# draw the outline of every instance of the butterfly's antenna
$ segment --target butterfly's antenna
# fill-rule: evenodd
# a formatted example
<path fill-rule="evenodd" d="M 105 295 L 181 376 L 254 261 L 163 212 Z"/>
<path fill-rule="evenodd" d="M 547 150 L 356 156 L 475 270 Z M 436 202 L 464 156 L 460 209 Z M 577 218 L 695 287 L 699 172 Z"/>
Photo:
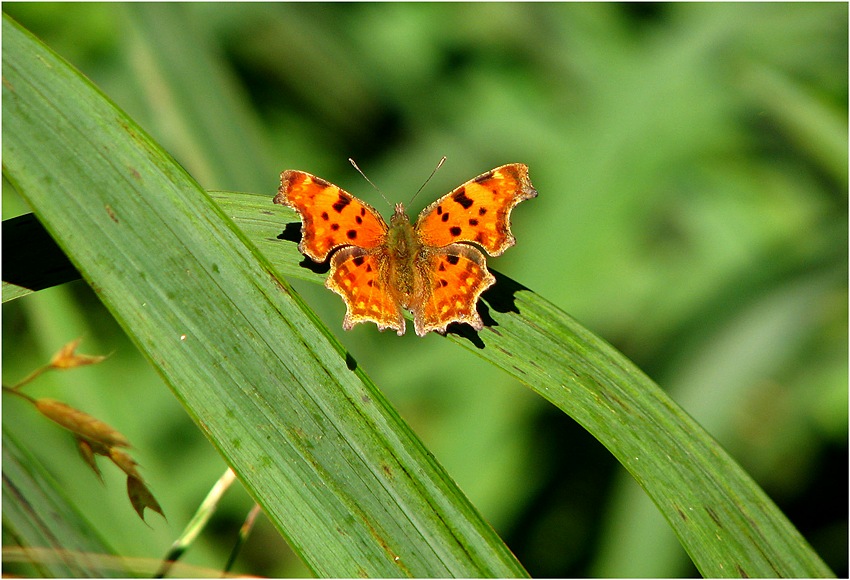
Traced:
<path fill-rule="evenodd" d="M 438 163 L 432 172 L 422 185 L 417 191 L 411 199 L 409 203 L 412 203 L 416 196 L 418 195 L 444 163 L 448 157 L 443 156 Z"/>
<path fill-rule="evenodd" d="M 392 208 L 392 204 L 388 200 L 381 190 L 369 179 L 352 158 L 348 158 L 349 161 L 353 166 L 370 184 L 382 197 Z"/>

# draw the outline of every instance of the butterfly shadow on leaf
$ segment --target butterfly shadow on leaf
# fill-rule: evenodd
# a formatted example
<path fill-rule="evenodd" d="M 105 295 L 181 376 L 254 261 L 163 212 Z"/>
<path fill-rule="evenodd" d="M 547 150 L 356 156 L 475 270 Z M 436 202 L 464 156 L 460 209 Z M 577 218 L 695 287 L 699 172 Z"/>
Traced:
<path fill-rule="evenodd" d="M 498 333 L 495 329 L 499 324 L 490 313 L 491 309 L 498 313 L 520 313 L 516 303 L 515 294 L 519 291 L 529 291 L 527 287 L 504 275 L 491 269 L 490 271 L 497 281 L 482 294 L 477 304 L 477 311 L 481 318 L 484 327 Z M 447 332 L 466 339 L 480 349 L 486 348 L 478 332 L 467 324 L 453 323 L 448 326 Z"/>
<path fill-rule="evenodd" d="M 285 228 L 277 237 L 276 239 L 294 242 L 297 246 L 302 239 L 301 222 L 291 222 L 286 224 Z M 307 257 L 305 255 L 303 259 L 299 264 L 300 266 L 308 269 L 317 274 L 324 274 L 328 272 L 330 267 L 329 261 L 318 263 Z"/>

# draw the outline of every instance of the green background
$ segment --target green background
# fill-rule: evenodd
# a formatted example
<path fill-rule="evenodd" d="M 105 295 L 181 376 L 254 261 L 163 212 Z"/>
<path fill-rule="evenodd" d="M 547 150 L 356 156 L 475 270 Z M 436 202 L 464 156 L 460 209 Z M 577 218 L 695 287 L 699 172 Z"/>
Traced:
<path fill-rule="evenodd" d="M 525 162 L 540 196 L 514 210 L 516 246 L 490 264 L 555 303 L 628 355 L 717 438 L 766 490 L 840 577 L 847 573 L 847 4 L 228 4 L 147 5 L 14 3 L 3 9 L 79 68 L 171 152 L 205 188 L 275 193 L 281 169 L 300 169 L 326 178 L 388 213 L 383 200 L 345 161 L 352 156 L 393 202 L 407 202 L 443 154 L 449 159 L 411 206 L 414 213 L 456 185 L 488 169 L 507 162 Z M 342 332 L 343 303 L 323 287 L 294 283 L 534 576 L 676 576 L 696 573 L 660 515 L 608 453 L 576 424 L 496 369 L 438 337 L 378 333 L 371 324 Z M 116 469 L 105 469 L 106 488 L 77 460 L 71 439 L 16 400 L 4 400 L 3 420 L 42 457 L 78 504 L 122 555 L 160 558 L 225 465 L 87 287 L 79 281 L 3 305 L 3 383 L 15 382 L 72 338 L 83 336 L 82 352 L 114 354 L 103 365 L 40 378 L 30 392 L 61 399 L 105 420 L 127 435 L 169 522 L 150 516 L 150 529 L 135 518 Z M 246 493 L 234 489 L 187 562 L 220 568 L 250 503 Z M 265 575 L 306 575 L 277 533 L 262 519 L 236 570 Z M 8 185 L 3 192 L 3 219 L 29 211 Z"/>

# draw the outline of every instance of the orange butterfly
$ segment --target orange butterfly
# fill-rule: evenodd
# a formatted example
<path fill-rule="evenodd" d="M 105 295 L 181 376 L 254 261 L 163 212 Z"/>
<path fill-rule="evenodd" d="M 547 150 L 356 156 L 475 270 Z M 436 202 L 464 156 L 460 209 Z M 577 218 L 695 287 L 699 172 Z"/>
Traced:
<path fill-rule="evenodd" d="M 475 306 L 481 293 L 496 281 L 487 269 L 485 257 L 476 245 L 497 257 L 515 243 L 510 227 L 510 211 L 521 201 L 538 196 L 528 177 L 528 167 L 523 164 L 507 164 L 484 173 L 452 191 L 423 210 L 413 226 L 408 218 L 403 205 L 397 203 L 389 227 L 375 209 L 335 185 L 305 172 L 288 170 L 281 173 L 281 185 L 273 203 L 289 206 L 298 212 L 302 221 L 302 238 L 298 249 L 316 262 L 323 262 L 331 255 L 330 270 L 325 286 L 342 297 L 347 307 L 343 328 L 349 331 L 356 323 L 374 321 L 380 330 L 392 327 L 400 336 L 406 331 L 402 308 L 412 312 L 416 335 L 423 336 L 432 331 L 444 333 L 451 322 L 465 322 L 478 331 L 484 326 Z"/>

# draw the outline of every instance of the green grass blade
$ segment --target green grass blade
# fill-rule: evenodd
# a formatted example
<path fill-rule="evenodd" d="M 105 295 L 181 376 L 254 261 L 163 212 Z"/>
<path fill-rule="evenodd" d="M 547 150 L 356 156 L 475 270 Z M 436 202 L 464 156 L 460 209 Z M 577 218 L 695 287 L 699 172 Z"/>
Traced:
<path fill-rule="evenodd" d="M 707 577 L 817 577 L 834 575 L 790 522 L 760 488 L 700 425 L 675 404 L 662 390 L 620 353 L 543 299 L 508 279 L 498 280 L 509 291 L 489 302 L 492 309 L 507 312 L 484 340 L 486 348 L 476 351 L 518 378 L 579 422 L 611 451 L 642 486 L 670 524 L 701 573 Z"/>
<path fill-rule="evenodd" d="M 320 325 L 263 258 L 183 169 L 75 70 L 4 15 L 3 30 L 3 171 L 33 209 L 34 213 L 149 360 L 308 566 L 319 576 L 518 576 L 526 572 L 353 361 Z"/>
<path fill-rule="evenodd" d="M 135 74 L 127 79 L 137 84 L 150 118 L 153 134 L 161 134 L 168 142 L 163 142 L 200 183 L 206 186 L 213 184 L 218 187 L 257 190 L 274 185 L 276 178 L 268 150 L 264 145 L 265 135 L 247 97 L 229 69 L 222 62 L 219 48 L 209 41 L 207 28 L 193 19 L 194 6 L 177 3 L 127 3 L 120 6 L 128 36 L 129 61 Z M 203 87 L 203 95 L 198 94 L 198 87 Z"/>
<path fill-rule="evenodd" d="M 476 335 L 462 332 L 452 338 L 517 378 L 579 422 L 616 456 L 654 501 L 703 575 L 710 577 L 814 577 L 834 575 L 774 503 L 713 438 L 628 359 L 550 303 L 513 280 L 497 273 L 497 284 L 483 295 L 485 329 Z M 302 259 L 294 244 L 277 239 L 285 224 L 298 219 L 289 209 L 269 205 L 267 196 L 213 192 L 220 205 L 287 276 L 319 281 L 324 277 L 296 264 Z"/>
<path fill-rule="evenodd" d="M 61 488 L 44 467 L 15 437 L 4 429 L 3 434 L 3 522 L 4 538 L 13 539 L 26 555 L 31 555 L 37 575 L 45 577 L 85 577 L 128 576 L 128 570 L 111 570 L 104 565 L 106 560 L 98 557 L 114 554 L 111 549 L 73 505 L 69 503 Z M 13 568 L 8 568 L 4 560 L 4 574 L 12 573 Z M 30 553 L 27 548 L 41 548 L 38 552 Z"/>

